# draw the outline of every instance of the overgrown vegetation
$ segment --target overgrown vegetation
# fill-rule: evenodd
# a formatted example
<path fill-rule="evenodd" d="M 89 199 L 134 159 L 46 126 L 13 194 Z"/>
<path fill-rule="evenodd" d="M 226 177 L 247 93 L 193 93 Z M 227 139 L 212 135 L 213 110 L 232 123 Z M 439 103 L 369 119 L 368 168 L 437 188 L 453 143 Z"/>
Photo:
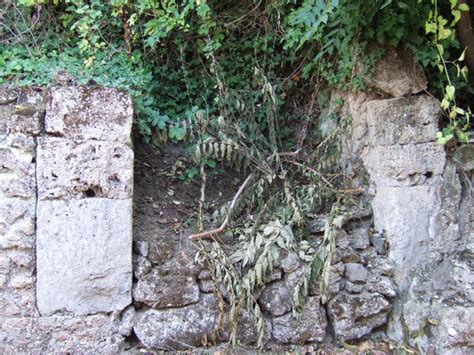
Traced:
<path fill-rule="evenodd" d="M 365 79 L 387 45 L 409 47 L 429 77 L 431 92 L 441 99 L 446 115 L 445 127 L 437 137 L 442 144 L 455 139 L 466 142 L 471 113 L 468 108 L 474 93 L 463 59 L 470 55 L 458 39 L 456 27 L 469 10 L 465 1 L 443 0 L 214 0 L 6 0 L 0 12 L 0 82 L 24 85 L 48 85 L 58 70 L 66 70 L 81 83 L 94 83 L 121 88 L 133 96 L 137 111 L 137 126 L 145 141 L 158 145 L 167 140 L 186 141 L 203 178 L 200 206 L 205 202 L 205 169 L 221 161 L 245 172 L 243 182 L 233 201 L 215 213 L 214 220 L 207 220 L 201 215 L 200 232 L 192 237 L 202 243 L 203 254 L 217 282 L 223 283 L 230 296 L 229 320 L 232 325 L 234 341 L 239 313 L 248 312 L 254 316 L 261 340 L 264 326 L 261 311 L 253 296 L 264 284 L 284 250 L 296 252 L 308 265 L 307 276 L 295 290 L 293 300 L 295 313 L 300 309 L 312 283 L 319 278 L 323 302 L 334 243 L 334 233 L 341 225 L 347 213 L 346 208 L 356 190 L 350 190 L 335 164 L 340 150 L 338 137 L 346 128 L 349 117 L 334 117 L 335 129 L 324 134 L 318 131 L 316 123 L 321 104 L 314 95 L 334 86 L 343 89 L 365 90 Z M 324 236 L 316 241 L 308 239 L 307 221 L 321 211 L 329 214 Z M 217 242 L 219 235 L 229 230 L 233 233 L 235 242 L 229 251 Z M 365 70 L 355 70 L 360 62 Z"/>

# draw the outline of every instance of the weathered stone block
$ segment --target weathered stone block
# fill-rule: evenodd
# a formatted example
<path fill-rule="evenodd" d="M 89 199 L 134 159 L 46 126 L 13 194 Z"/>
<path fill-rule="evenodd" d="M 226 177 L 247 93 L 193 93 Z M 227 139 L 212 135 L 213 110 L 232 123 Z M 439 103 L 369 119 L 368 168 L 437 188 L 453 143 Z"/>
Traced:
<path fill-rule="evenodd" d="M 355 283 L 365 283 L 367 279 L 368 275 L 367 269 L 361 264 L 355 263 L 348 263 L 346 264 L 345 265 L 345 275 L 348 280 Z"/>
<path fill-rule="evenodd" d="M 2 285 L 0 288 L 0 314 L 5 317 L 13 317 L 36 316 L 37 314 L 35 303 L 36 299 L 35 300 L 34 278 L 32 270 L 16 270 L 11 267 L 7 275 L 0 276 L 3 280 Z"/>
<path fill-rule="evenodd" d="M 374 225 L 376 230 L 384 230 L 388 242 L 390 246 L 389 255 L 395 266 L 394 273 L 395 280 L 400 287 L 404 288 L 407 280 L 411 278 L 412 269 L 420 262 L 426 259 L 430 250 L 430 244 L 435 242 L 432 230 L 432 221 L 436 211 L 440 208 L 439 192 L 440 186 L 416 186 L 412 187 L 379 187 L 373 201 Z"/>
<path fill-rule="evenodd" d="M 35 154 L 33 149 L 34 145 L 33 138 L 22 136 L 24 139 L 23 143 L 26 147 L 18 148 L 11 146 L 11 143 L 21 146 L 21 142 L 8 139 L 14 137 L 8 136 L 0 140 L 0 196 L 4 195 L 4 198 L 18 197 L 21 198 L 34 198 L 36 193 L 35 178 Z"/>
<path fill-rule="evenodd" d="M 202 345 L 202 341 L 206 338 L 210 340 L 218 324 L 219 314 L 217 298 L 212 294 L 203 294 L 199 303 L 187 307 L 162 310 L 151 309 L 139 315 L 134 327 L 134 331 L 138 338 L 147 348 L 168 350 L 181 349 Z"/>
<path fill-rule="evenodd" d="M 102 197 L 118 199 L 132 198 L 133 182 L 133 152 L 128 146 L 121 143 L 102 141 L 88 141 L 79 143 L 68 139 L 56 138 L 38 138 L 38 155 L 37 174 L 39 199 L 65 199 L 87 197 Z"/>
<path fill-rule="evenodd" d="M 42 124 L 44 116 L 44 94 L 42 90 L 28 89 L 17 89 L 2 86 L 0 89 L 0 135 L 5 135 L 15 133 L 22 133 L 30 135 L 38 135 L 42 130 Z"/>
<path fill-rule="evenodd" d="M 426 89 L 427 83 L 423 70 L 420 65 L 415 62 L 412 55 L 409 51 L 398 48 L 384 48 L 385 54 L 383 58 L 377 62 L 373 76 L 368 76 L 367 81 L 369 86 L 372 90 L 386 94 L 394 97 L 398 97 L 417 93 Z"/>
<path fill-rule="evenodd" d="M 57 312 L 65 311 L 80 315 L 120 310 L 127 306 L 131 301 L 132 267 L 132 200 L 113 200 L 97 198 L 88 199 L 65 201 L 38 201 L 37 218 L 37 301 L 39 310 L 42 315 L 50 315 Z"/>
<path fill-rule="evenodd" d="M 291 311 L 292 307 L 291 299 L 291 295 L 289 290 L 285 283 L 281 282 L 274 282 L 265 288 L 262 293 L 258 300 L 263 312 L 269 313 L 272 316 L 280 316 L 285 314 Z"/>
<path fill-rule="evenodd" d="M 104 140 L 130 144 L 130 135 L 133 118 L 133 108 L 131 96 L 112 88 L 77 86 L 52 87 L 46 113 L 45 124 L 46 132 L 52 134 L 61 136 L 66 138 L 86 140 L 91 139 Z"/>
<path fill-rule="evenodd" d="M 35 200 L 7 199 L 0 199 L 0 249 L 10 249 L 14 248 L 19 249 L 34 249 L 35 215 Z"/>
<path fill-rule="evenodd" d="M 289 314 L 273 319 L 273 337 L 278 343 L 289 344 L 302 344 L 314 342 L 323 342 L 325 335 L 325 331 L 327 324 L 326 314 L 321 306 L 319 297 L 309 297 L 303 307 L 300 318 L 296 319 L 290 314 Z"/>
<path fill-rule="evenodd" d="M 438 121 L 440 117 L 441 111 L 439 103 L 436 99 L 426 95 L 421 96 L 397 98 L 393 99 L 368 101 L 367 106 L 367 121 L 369 137 L 369 144 L 380 146 L 384 146 L 398 144 L 411 144 L 426 143 L 434 141 L 438 127 Z"/>
<path fill-rule="evenodd" d="M 159 308 L 180 307 L 199 302 L 199 286 L 196 279 L 196 273 L 194 269 L 187 267 L 188 265 L 181 263 L 176 259 L 172 262 L 156 267 L 150 272 L 140 278 L 135 288 L 133 293 L 135 301 L 141 302 L 153 308 Z M 192 260 L 186 259 L 187 263 L 192 263 Z"/>
<path fill-rule="evenodd" d="M 119 353 L 123 344 L 123 338 L 113 332 L 113 327 L 109 317 L 102 314 L 79 318 L 71 317 L 62 317 L 20 318 L 0 318 L 0 352 L 6 354 L 28 353 L 29 354 L 52 353 Z"/>
<path fill-rule="evenodd" d="M 414 144 L 372 147 L 365 158 L 364 162 L 372 180 L 376 182 L 376 187 L 385 186 L 403 186 L 420 185 L 427 182 L 427 180 L 443 174 L 445 163 L 446 161 L 445 156 L 444 147 L 436 143 L 428 143 L 426 144 Z"/>
<path fill-rule="evenodd" d="M 336 336 L 341 340 L 345 341 L 350 340 L 359 339 L 368 334 L 375 328 L 384 325 L 387 321 L 387 314 L 391 307 L 389 302 L 382 296 L 376 293 L 372 294 L 365 293 L 360 295 L 351 295 L 340 293 L 328 302 L 328 314 L 332 322 Z"/>

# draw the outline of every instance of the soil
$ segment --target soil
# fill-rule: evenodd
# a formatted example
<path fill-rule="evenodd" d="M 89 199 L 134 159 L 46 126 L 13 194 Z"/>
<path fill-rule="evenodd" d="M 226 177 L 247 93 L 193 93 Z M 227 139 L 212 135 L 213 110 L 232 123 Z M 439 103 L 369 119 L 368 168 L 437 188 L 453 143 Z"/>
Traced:
<path fill-rule="evenodd" d="M 192 179 L 186 179 L 187 169 L 192 168 L 193 163 L 187 154 L 185 144 L 179 144 L 170 142 L 162 145 L 158 148 L 143 142 L 139 137 L 135 140 L 134 211 L 134 241 L 145 240 L 152 245 L 161 240 L 171 238 L 176 241 L 180 241 L 197 231 L 196 225 L 201 188 L 201 179 L 198 172 Z M 218 167 L 207 170 L 206 198 L 204 213 L 210 214 L 225 202 L 231 199 L 237 190 L 241 179 L 236 173 L 230 170 L 224 170 Z"/>

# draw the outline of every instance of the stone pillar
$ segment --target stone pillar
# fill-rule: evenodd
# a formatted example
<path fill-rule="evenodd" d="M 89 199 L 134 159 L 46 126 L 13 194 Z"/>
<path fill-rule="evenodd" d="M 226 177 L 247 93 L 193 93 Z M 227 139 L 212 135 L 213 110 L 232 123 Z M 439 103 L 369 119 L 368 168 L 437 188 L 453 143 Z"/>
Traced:
<path fill-rule="evenodd" d="M 64 86 L 52 88 L 46 111 L 44 136 L 38 139 L 37 170 L 37 239 L 36 243 L 37 259 L 37 304 L 40 315 L 65 314 L 84 315 L 121 310 L 131 303 L 132 271 L 131 249 L 132 245 L 132 213 L 133 157 L 130 136 L 133 114 L 130 97 L 114 89 Z"/>

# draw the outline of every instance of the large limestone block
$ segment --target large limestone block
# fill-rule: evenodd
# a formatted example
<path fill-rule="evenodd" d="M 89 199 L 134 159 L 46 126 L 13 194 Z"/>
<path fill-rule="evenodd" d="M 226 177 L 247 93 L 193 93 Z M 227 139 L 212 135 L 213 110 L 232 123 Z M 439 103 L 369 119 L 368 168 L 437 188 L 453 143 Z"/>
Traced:
<path fill-rule="evenodd" d="M 399 97 L 418 93 L 426 89 L 427 83 L 423 70 L 420 65 L 415 62 L 411 53 L 407 50 L 399 48 L 385 48 L 385 52 L 384 57 L 377 62 L 375 68 L 373 76 L 367 76 L 367 84 L 374 91 L 386 94 L 393 97 Z"/>
<path fill-rule="evenodd" d="M 35 216 L 35 200 L 9 199 L 0 199 L 0 250 L 5 249 L 30 249 L 34 248 Z"/>
<path fill-rule="evenodd" d="M 426 143 L 434 141 L 438 127 L 438 120 L 440 116 L 440 107 L 439 103 L 436 99 L 426 95 L 419 96 L 393 99 L 368 101 L 367 106 L 367 121 L 370 145 L 384 146 L 398 144 L 411 144 Z"/>
<path fill-rule="evenodd" d="M 12 134 L 0 139 L 0 197 L 9 198 L 13 197 L 26 198 L 34 198 L 36 193 L 35 180 L 35 163 L 34 138 L 19 134 Z"/>
<path fill-rule="evenodd" d="M 133 180 L 133 152 L 130 147 L 122 143 L 92 140 L 84 142 L 76 142 L 68 139 L 58 138 L 38 138 L 38 153 L 37 174 L 39 199 L 65 199 L 87 197 L 102 197 L 118 199 L 132 198 Z"/>
<path fill-rule="evenodd" d="M 218 325 L 219 317 L 219 310 L 217 298 L 212 294 L 203 294 L 199 303 L 187 307 L 162 310 L 151 309 L 139 315 L 134 327 L 135 333 L 142 344 L 149 348 L 166 350 L 179 349 L 186 349 L 190 347 L 200 346 L 206 338 L 211 339 Z"/>
<path fill-rule="evenodd" d="M 79 86 L 52 87 L 45 120 L 45 128 L 47 133 L 73 139 L 90 139 L 107 140 L 129 144 L 133 115 L 133 107 L 131 97 L 123 92 L 111 88 Z"/>
<path fill-rule="evenodd" d="M 104 315 L 95 315 L 84 317 L 62 317 L 58 316 L 34 318 L 0 318 L 0 354 L 16 354 L 20 353 L 31 354 L 64 354 L 68 353 L 87 354 L 112 354 L 119 353 L 123 345 L 123 338 L 119 335 L 114 333 L 114 329 L 110 318 Z"/>
<path fill-rule="evenodd" d="M 415 186 L 413 187 L 379 187 L 372 203 L 374 216 L 374 226 L 376 230 L 384 231 L 390 247 L 389 256 L 395 265 L 394 272 L 394 278 L 402 292 L 406 288 L 412 273 L 419 263 L 425 262 L 431 249 L 431 244 L 436 243 L 436 234 L 433 229 L 434 217 L 436 213 L 440 208 L 440 186 Z"/>
<path fill-rule="evenodd" d="M 427 143 L 425 144 L 413 144 L 386 146 L 378 146 L 370 148 L 364 158 L 364 163 L 371 178 L 377 186 L 404 186 L 419 185 L 433 181 L 435 181 L 434 177 L 441 176 L 443 173 L 446 161 L 444 147 L 436 143 Z"/>
<path fill-rule="evenodd" d="M 37 216 L 37 297 L 38 309 L 42 315 L 50 315 L 57 312 L 70 312 L 80 315 L 120 310 L 126 307 L 131 301 L 132 271 L 132 200 L 114 200 L 98 198 L 65 201 L 38 201 Z"/>

